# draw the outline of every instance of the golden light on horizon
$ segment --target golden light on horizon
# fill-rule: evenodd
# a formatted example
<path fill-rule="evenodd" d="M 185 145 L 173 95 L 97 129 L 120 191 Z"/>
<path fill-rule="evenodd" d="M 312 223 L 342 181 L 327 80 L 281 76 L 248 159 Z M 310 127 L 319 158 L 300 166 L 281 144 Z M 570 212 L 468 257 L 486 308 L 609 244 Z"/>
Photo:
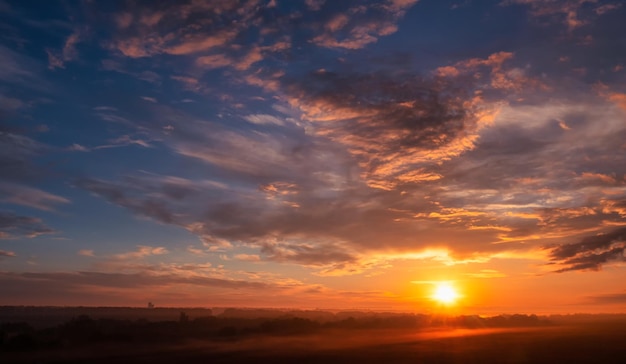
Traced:
<path fill-rule="evenodd" d="M 456 289 L 450 283 L 446 282 L 436 283 L 434 291 L 431 297 L 433 300 L 441 304 L 447 305 L 451 305 L 455 303 L 460 297 L 460 296 Z"/>

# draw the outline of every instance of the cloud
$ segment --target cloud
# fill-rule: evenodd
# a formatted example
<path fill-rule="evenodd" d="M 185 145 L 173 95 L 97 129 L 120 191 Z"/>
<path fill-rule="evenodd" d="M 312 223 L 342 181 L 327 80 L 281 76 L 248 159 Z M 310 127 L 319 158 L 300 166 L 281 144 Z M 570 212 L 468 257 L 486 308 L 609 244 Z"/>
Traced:
<path fill-rule="evenodd" d="M 116 260 L 135 260 L 144 258 L 149 256 L 158 255 L 162 255 L 167 254 L 170 252 L 164 247 L 137 246 L 137 250 L 129 252 L 114 255 L 112 258 Z"/>
<path fill-rule="evenodd" d="M 540 18 L 545 18 L 556 17 L 561 22 L 567 26 L 570 31 L 588 24 L 589 20 L 585 19 L 581 19 L 582 8 L 587 4 L 592 4 L 597 3 L 597 0 L 551 0 L 547 1 L 543 0 L 506 0 L 499 3 L 504 6 L 517 4 L 521 5 L 525 5 L 529 7 L 533 16 Z M 619 8 L 619 4 L 606 4 L 595 8 L 595 13 L 601 15 L 605 13 Z"/>
<path fill-rule="evenodd" d="M 94 250 L 88 249 L 82 249 L 78 251 L 77 254 L 81 256 L 91 257 L 95 257 L 95 255 Z"/>
<path fill-rule="evenodd" d="M 28 108 L 29 104 L 19 99 L 11 97 L 7 97 L 0 94 L 0 113 L 9 112 L 13 112 L 21 109 Z"/>
<path fill-rule="evenodd" d="M 58 54 L 57 54 L 51 50 L 46 50 L 46 51 L 48 58 L 48 68 L 50 69 L 61 68 L 65 68 L 64 61 L 60 58 Z"/>
<path fill-rule="evenodd" d="M 210 69 L 225 67 L 233 64 L 233 60 L 222 54 L 216 54 L 212 55 L 204 56 L 196 58 L 196 64 L 205 68 Z"/>
<path fill-rule="evenodd" d="M 17 215 L 11 212 L 5 211 L 0 211 L 0 239 L 9 239 L 32 238 L 46 234 L 54 234 L 56 231 L 44 225 L 39 218 Z"/>
<path fill-rule="evenodd" d="M 445 206 L 457 203 L 455 198 L 444 198 L 439 184 L 456 171 L 443 168 L 442 160 L 451 163 L 462 155 L 449 148 L 437 133 L 447 133 L 446 98 L 437 103 L 437 90 L 432 81 L 415 78 L 403 83 L 397 78 L 348 73 L 347 80 L 357 79 L 356 84 L 343 93 L 342 79 L 321 82 L 308 82 L 309 89 L 296 83 L 303 97 L 298 99 L 297 109 L 288 109 L 294 114 L 319 100 L 325 101 L 332 119 L 325 120 L 312 112 L 297 125 L 288 123 L 269 133 L 253 129 L 240 129 L 204 121 L 156 104 L 155 118 L 139 126 L 146 132 L 161 131 L 163 124 L 173 127 L 164 144 L 173 151 L 196 162 L 200 169 L 209 166 L 215 173 L 215 180 L 175 179 L 171 176 L 132 175 L 113 181 L 91 179 L 80 181 L 77 185 L 139 215 L 184 228 L 194 234 L 209 246 L 217 246 L 233 249 L 243 246 L 255 249 L 262 260 L 305 265 L 322 275 L 353 274 L 378 266 L 366 258 L 373 252 L 392 250 L 403 252 L 420 251 L 428 247 L 449 247 L 458 261 L 478 251 L 494 251 L 511 250 L 511 246 L 493 245 L 507 229 L 509 221 L 499 221 L 500 212 L 482 212 L 480 207 L 464 210 Z M 389 163 L 403 164 L 402 156 L 421 152 L 424 157 L 397 174 L 376 176 L 388 189 L 367 187 L 373 179 L 360 155 L 347 151 L 354 143 L 321 131 L 332 127 L 346 135 L 355 134 L 371 145 L 367 155 L 375 159 L 380 151 L 389 151 Z M 372 123 L 371 130 L 340 113 L 331 113 L 342 107 Z M 354 103 L 344 107 L 340 99 L 340 94 L 354 94 Z M 449 137 L 462 139 L 466 137 L 451 130 Z M 475 121 L 468 119 L 466 128 L 473 129 Z M 291 91 L 292 84 L 285 81 L 285 90 Z M 453 99 L 452 103 L 464 106 L 463 101 Z M 453 121 L 464 127 L 465 120 Z M 434 142 L 427 134 L 438 135 Z M 393 140 L 393 132 L 402 136 Z M 459 150 L 471 151 L 470 145 Z M 395 105 L 404 102 L 414 103 L 410 105 Z"/>
<path fill-rule="evenodd" d="M 126 74 L 136 78 L 140 80 L 148 82 L 155 85 L 160 85 L 162 77 L 155 72 L 148 70 L 136 71 L 129 69 L 127 65 L 119 61 L 111 59 L 103 59 L 102 62 L 102 67 L 104 70 L 117 72 L 122 74 Z"/>
<path fill-rule="evenodd" d="M 20 273 L 0 272 L 0 284 L 3 288 L 7 304 L 34 304 L 43 300 L 55 305 L 67 304 L 96 306 L 106 302 L 117 305 L 143 305 L 149 300 L 162 306 L 181 307 L 191 305 L 203 306 L 209 301 L 213 305 L 230 307 L 245 305 L 253 300 L 258 307 L 275 307 L 277 300 L 295 307 L 320 307 L 331 308 L 340 303 L 353 306 L 366 304 L 378 307 L 392 303 L 388 292 L 370 290 L 366 291 L 353 290 L 341 291 L 327 288 L 319 284 L 306 284 L 291 278 L 282 278 L 271 273 L 249 272 L 239 279 L 231 279 L 195 273 L 207 270 L 203 264 L 187 264 L 176 267 L 162 266 L 160 270 L 132 273 L 83 271 L 77 272 L 24 272 Z"/>
<path fill-rule="evenodd" d="M 17 133 L 10 128 L 0 124 L 0 169 L 4 170 L 0 177 L 0 181 L 5 181 L 20 182 L 34 179 L 41 176 L 41 169 L 37 168 L 32 161 L 37 156 L 43 151 L 47 149 L 46 146 L 29 137 Z"/>
<path fill-rule="evenodd" d="M 468 224 L 468 228 L 502 228 L 498 238 L 502 241 L 536 242 L 554 239 L 566 239 L 570 242 L 578 236 L 601 231 L 611 224 L 620 224 L 619 204 L 626 192 L 623 180 L 625 159 L 621 153 L 615 153 L 624 142 L 615 135 L 624 135 L 624 126 L 618 121 L 623 117 L 617 107 L 594 100 L 575 104 L 565 101 L 531 104 L 512 104 L 502 107 L 491 125 L 480 131 L 480 138 L 473 149 L 441 165 L 437 171 L 442 177 L 436 181 L 445 189 L 430 192 L 430 198 L 442 207 L 455 207 L 463 210 L 435 209 L 424 215 L 439 220 L 447 219 L 457 224 Z M 567 120 L 572 129 L 564 130 L 558 126 L 558 120 Z M 602 126 L 597 124 L 598 118 L 602 119 Z M 477 212 L 483 215 L 468 215 Z"/>
<path fill-rule="evenodd" d="M 324 1 L 312 1 L 305 4 L 297 4 L 291 12 L 278 12 L 272 7 L 258 6 L 257 1 L 240 1 L 232 0 L 209 5 L 201 2 L 166 4 L 156 7 L 129 6 L 113 16 L 117 31 L 108 46 L 126 57 L 136 58 L 152 57 L 165 54 L 194 59 L 197 66 L 207 69 L 228 67 L 241 72 L 247 71 L 270 55 L 280 54 L 291 47 L 291 37 L 310 39 L 311 44 L 329 48 L 356 49 L 363 47 L 397 31 L 397 24 L 409 8 L 416 4 L 417 0 L 395 0 L 373 1 L 369 4 L 350 7 L 343 3 L 334 3 L 321 11 Z M 319 24 L 318 20 L 309 16 L 310 11 L 319 14 L 326 24 Z M 265 35 L 281 33 L 283 37 L 265 37 Z"/>
<path fill-rule="evenodd" d="M 233 258 L 240 261 L 253 262 L 257 262 L 261 261 L 261 259 L 258 255 L 250 254 L 237 254 L 233 256 Z"/>
<path fill-rule="evenodd" d="M 186 76 L 180 76 L 172 75 L 174 76 L 170 76 L 170 78 L 183 84 L 186 89 L 197 92 L 201 90 L 201 86 L 199 81 L 197 78 Z"/>
<path fill-rule="evenodd" d="M 152 146 L 148 140 L 140 139 L 134 139 L 128 135 L 122 135 L 114 139 L 108 140 L 108 144 L 99 145 L 92 148 L 93 150 L 104 149 L 116 148 L 128 146 L 137 145 L 146 148 L 151 148 Z"/>
<path fill-rule="evenodd" d="M 14 252 L 10 251 L 0 250 L 0 261 L 5 258 L 10 257 L 8 258 L 15 257 L 16 255 Z M 0 238 L 2 237 L 2 233 L 0 231 Z M 1 220 L 1 216 L 0 218 Z"/>
<path fill-rule="evenodd" d="M 608 95 L 608 99 L 613 102 L 617 105 L 624 110 L 626 110 L 626 94 L 616 93 L 611 93 Z"/>
<path fill-rule="evenodd" d="M 65 40 L 64 45 L 60 53 L 49 49 L 46 50 L 47 56 L 48 54 L 49 69 L 61 68 L 65 68 L 65 63 L 74 60 L 78 57 L 76 46 L 81 40 L 84 36 L 84 31 L 80 30 L 76 30 Z"/>
<path fill-rule="evenodd" d="M 114 139 L 108 140 L 108 144 L 99 145 L 92 147 L 88 147 L 75 143 L 66 149 L 70 151 L 85 152 L 90 152 L 96 150 L 109 149 L 113 148 L 117 148 L 136 145 L 146 148 L 152 148 L 150 141 L 138 138 L 136 139 L 128 135 L 122 135 Z"/>
<path fill-rule="evenodd" d="M 313 11 L 319 11 L 326 1 L 327 0 L 305 0 L 305 2 L 308 8 Z"/>
<path fill-rule="evenodd" d="M 135 75 L 134 68 L 144 64 L 177 65 L 161 77 L 163 82 L 201 93 L 195 108 L 185 109 L 191 105 L 140 103 L 138 112 L 119 103 L 113 108 L 96 110 L 111 128 L 130 128 L 107 144 L 93 149 L 134 144 L 169 153 L 186 164 L 186 178 L 137 172 L 117 177 L 85 178 L 76 185 L 138 215 L 179 227 L 197 236 L 207 249 L 221 249 L 230 257 L 303 265 L 321 275 L 361 272 L 390 259 L 368 259 L 375 254 L 416 254 L 430 248 L 446 250 L 434 262 L 481 262 L 501 252 L 533 252 L 535 246 L 572 243 L 579 236 L 597 233 L 620 223 L 624 191 L 623 147 L 623 114 L 619 89 L 589 98 L 588 83 L 558 83 L 541 52 L 509 43 L 500 51 L 483 52 L 484 48 L 462 49 L 451 59 L 424 59 L 434 71 L 412 71 L 421 64 L 416 58 L 400 67 L 390 61 L 373 61 L 375 56 L 362 49 L 395 32 L 415 1 L 382 1 L 359 6 L 341 2 L 296 4 L 283 10 L 250 2 L 224 1 L 209 6 L 200 2 L 155 5 L 126 4 L 114 18 L 116 30 L 108 45 L 120 53 L 104 68 Z M 322 68 L 312 71 L 304 68 L 314 51 Z M 210 110 L 218 102 L 215 116 L 195 110 L 206 100 Z M 579 61 L 574 54 L 569 54 L 568 66 Z M 269 102 L 281 105 L 277 114 Z M 492 272 L 476 271 L 486 277 Z"/>
<path fill-rule="evenodd" d="M 621 217 L 626 217 L 626 199 L 623 200 L 605 199 L 599 202 L 602 207 L 602 212 L 606 214 L 617 214 Z"/>
<path fill-rule="evenodd" d="M 234 31 L 226 30 L 228 31 L 221 31 L 208 36 L 197 37 L 197 39 L 187 40 L 182 43 L 165 48 L 162 52 L 174 55 L 183 55 L 202 52 L 210 50 L 214 48 L 223 46 L 233 39 L 236 34 Z"/>
<path fill-rule="evenodd" d="M 284 121 L 277 117 L 272 115 L 264 114 L 254 114 L 246 116 L 243 118 L 251 123 L 259 125 L 272 125 L 272 124 L 281 126 L 284 125 Z"/>
<path fill-rule="evenodd" d="M 207 264 L 187 264 L 171 265 L 162 264 L 133 272 L 114 271 L 40 272 L 0 272 L 0 282 L 9 304 L 33 304 L 42 300 L 55 304 L 71 303 L 75 305 L 97 305 L 103 302 L 113 302 L 118 305 L 143 304 L 148 300 L 155 301 L 162 305 L 168 305 L 178 307 L 191 304 L 200 305 L 209 301 L 213 304 L 231 306 L 253 299 L 258 303 L 271 304 L 278 296 L 307 302 L 304 292 L 320 285 L 306 285 L 294 279 L 283 279 L 266 274 L 249 274 L 244 278 L 237 279 L 217 276 L 207 271 Z"/>
<path fill-rule="evenodd" d="M 90 148 L 84 146 L 76 143 L 75 143 L 68 147 L 67 150 L 72 151 L 85 152 L 89 152 L 90 150 Z"/>
<path fill-rule="evenodd" d="M 496 270 L 488 269 L 483 269 L 476 273 L 466 273 L 465 275 L 472 278 L 488 279 L 491 278 L 500 278 L 507 277 L 507 275 L 503 273 Z"/>
<path fill-rule="evenodd" d="M 528 65 L 524 68 L 518 67 L 506 67 L 511 63 L 515 56 L 512 52 L 501 51 L 492 54 L 485 58 L 472 58 L 459 61 L 451 67 L 450 65 L 438 67 L 434 72 L 436 76 L 450 79 L 457 78 L 457 82 L 461 82 L 470 80 L 476 87 L 482 91 L 489 91 L 491 95 L 496 91 L 500 91 L 499 98 L 511 97 L 511 95 L 528 93 L 531 90 L 545 90 L 550 89 L 539 78 L 528 76 Z M 484 70 L 489 70 L 489 73 L 483 73 Z"/>
<path fill-rule="evenodd" d="M 318 46 L 330 48 L 359 49 L 377 41 L 379 37 L 387 36 L 396 32 L 398 28 L 396 24 L 404 15 L 409 8 L 416 4 L 418 0 L 390 0 L 371 6 L 357 6 L 351 7 L 344 11 L 329 18 L 322 27 L 322 32 L 313 38 L 312 42 Z"/>
<path fill-rule="evenodd" d="M 365 171 L 365 176 L 370 186 L 387 189 L 394 188 L 397 183 L 438 179 L 435 174 L 423 168 L 455 156 L 473 148 L 477 137 L 477 131 L 488 122 L 489 117 L 482 115 L 460 88 L 449 89 L 430 80 L 410 75 L 394 77 L 379 73 L 365 74 L 346 73 L 342 74 L 326 71 L 317 71 L 300 80 L 286 83 L 291 105 L 300 108 L 306 118 L 314 122 L 316 132 L 348 147 Z"/>
<path fill-rule="evenodd" d="M 0 80 L 10 84 L 26 88 L 32 90 L 47 90 L 51 89 L 50 84 L 41 78 L 39 72 L 42 68 L 40 64 L 35 60 L 6 47 L 0 45 L 0 62 L 3 66 L 0 70 Z"/>
<path fill-rule="evenodd" d="M 46 211 L 53 211 L 56 204 L 66 204 L 71 202 L 69 200 L 61 196 L 56 195 L 34 188 L 21 185 L 0 182 L 0 201 L 34 208 Z"/>
<path fill-rule="evenodd" d="M 576 270 L 598 270 L 604 265 L 614 261 L 626 261 L 625 251 L 626 249 L 626 228 L 622 227 L 607 233 L 583 238 L 580 242 L 571 244 L 564 244 L 553 247 L 548 247 L 550 250 L 550 257 L 552 262 L 562 267 L 557 270 L 557 272 L 564 272 Z"/>
<path fill-rule="evenodd" d="M 128 196 L 128 189 L 121 185 L 93 179 L 85 179 L 77 181 L 77 185 L 98 195 L 116 204 L 127 208 L 135 212 L 155 219 L 155 220 L 167 223 L 173 223 L 175 220 L 175 216 L 167 207 L 164 203 L 153 199 L 141 200 Z"/>
<path fill-rule="evenodd" d="M 348 253 L 346 249 L 342 248 L 340 244 L 324 243 L 319 244 L 300 242 L 284 242 L 276 241 L 263 243 L 261 250 L 266 260 L 282 262 L 292 262 L 308 266 L 315 266 L 330 265 L 338 263 L 348 263 L 356 261 L 356 257 Z"/>
<path fill-rule="evenodd" d="M 209 249 L 217 248 L 236 249 L 241 247 L 258 250 L 259 260 L 302 265 L 310 268 L 318 275 L 335 275 L 356 274 L 386 266 L 391 261 L 398 259 L 425 259 L 423 255 L 406 255 L 433 245 L 433 241 L 445 242 L 450 251 L 436 260 L 446 264 L 455 264 L 464 261 L 482 261 L 473 254 L 478 248 L 495 251 L 510 250 L 510 246 L 497 246 L 488 244 L 495 239 L 494 231 L 469 231 L 463 226 L 440 226 L 409 217 L 412 214 L 388 209 L 391 202 L 399 209 L 424 209 L 423 203 L 409 197 L 399 199 L 399 194 L 368 189 L 324 190 L 318 186 L 302 189 L 299 184 L 274 182 L 250 188 L 227 188 L 214 182 L 185 180 L 159 176 L 134 176 L 117 183 L 102 181 L 84 181 L 80 186 L 98 194 L 111 202 L 129 209 L 139 215 L 184 228 L 199 237 Z M 370 254 L 389 250 L 408 253 L 372 259 Z M 464 246 L 446 243 L 458 240 L 463 236 Z M 157 211 L 152 208 L 153 203 L 159 203 Z M 475 238 L 477 243 L 467 243 Z M 201 201 L 212 201 L 208 205 Z"/>
<path fill-rule="evenodd" d="M 599 15 L 603 15 L 606 13 L 619 9 L 622 5 L 621 3 L 614 3 L 612 4 L 607 4 L 601 5 L 594 9 L 595 12 Z"/>
<path fill-rule="evenodd" d="M 82 271 L 84 272 L 63 273 L 59 272 L 41 273 L 0 273 L 0 279 L 6 283 L 16 283 L 20 281 L 27 285 L 31 285 L 38 282 L 51 284 L 66 289 L 92 286 L 122 288 L 131 289 L 158 286 L 173 286 L 183 284 L 198 286 L 228 288 L 267 288 L 268 285 L 260 282 L 252 282 L 237 280 L 232 280 L 199 276 L 193 276 L 187 277 L 168 274 L 153 275 L 142 273 L 127 274 L 123 273 L 116 273 L 94 272 Z"/>
<path fill-rule="evenodd" d="M 218 49 L 228 45 L 246 25 L 245 21 L 250 19 L 254 12 L 254 1 L 243 4 L 238 1 L 224 1 L 210 4 L 199 2 L 195 2 L 187 4 L 172 4 L 155 7 L 127 6 L 127 9 L 117 14 L 115 18 L 119 33 L 116 39 L 111 42 L 111 46 L 127 57 L 136 58 L 148 57 L 160 54 L 187 55 Z M 227 18 L 239 18 L 240 22 L 226 21 Z M 172 29 L 171 24 L 178 24 Z"/>
<path fill-rule="evenodd" d="M 587 297 L 588 300 L 595 304 L 618 304 L 623 305 L 626 301 L 626 293 L 614 293 L 610 294 L 605 294 L 590 296 Z"/>

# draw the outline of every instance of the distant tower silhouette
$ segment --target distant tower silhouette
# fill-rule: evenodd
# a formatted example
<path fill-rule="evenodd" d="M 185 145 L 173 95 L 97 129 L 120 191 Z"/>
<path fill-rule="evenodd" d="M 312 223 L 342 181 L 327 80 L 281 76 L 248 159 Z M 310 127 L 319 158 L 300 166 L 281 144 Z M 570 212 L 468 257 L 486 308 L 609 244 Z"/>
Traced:
<path fill-rule="evenodd" d="M 189 316 L 184 312 L 180 312 L 179 321 L 179 323 L 184 324 L 189 322 Z"/>
<path fill-rule="evenodd" d="M 155 306 L 152 302 L 148 302 L 148 305 L 147 305 L 149 309 L 151 309 L 155 307 Z"/>

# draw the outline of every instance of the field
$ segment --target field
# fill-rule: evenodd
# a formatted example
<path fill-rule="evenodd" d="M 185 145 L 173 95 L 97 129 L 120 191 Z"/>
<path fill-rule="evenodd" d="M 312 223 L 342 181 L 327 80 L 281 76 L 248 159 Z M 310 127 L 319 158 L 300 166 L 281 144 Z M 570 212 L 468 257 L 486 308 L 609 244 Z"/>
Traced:
<path fill-rule="evenodd" d="M 273 318 L 207 317 L 190 320 L 186 315 L 181 315 L 180 321 L 168 321 L 160 322 L 102 319 L 95 320 L 84 316 L 53 328 L 31 331 L 30 341 L 19 335 L 7 333 L 11 325 L 4 324 L 4 350 L 0 352 L 2 363 L 229 363 L 448 363 L 626 363 L 626 321 L 623 316 L 576 316 L 534 320 L 526 316 L 500 318 L 475 322 L 466 318 L 453 318 L 443 321 L 426 316 L 405 315 L 377 316 L 370 314 L 356 318 L 350 317 L 323 322 L 295 317 L 290 314 Z"/>

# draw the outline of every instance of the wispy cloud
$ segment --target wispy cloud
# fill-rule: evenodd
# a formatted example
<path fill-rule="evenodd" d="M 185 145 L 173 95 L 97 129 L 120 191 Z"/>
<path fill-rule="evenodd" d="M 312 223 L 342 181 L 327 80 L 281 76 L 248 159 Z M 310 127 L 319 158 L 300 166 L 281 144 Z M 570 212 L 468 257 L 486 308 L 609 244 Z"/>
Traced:
<path fill-rule="evenodd" d="M 0 201 L 8 203 L 26 206 L 46 211 L 52 211 L 56 208 L 53 206 L 60 204 L 66 204 L 70 202 L 69 200 L 61 196 L 56 195 L 34 188 L 21 185 L 0 182 Z"/>
<path fill-rule="evenodd" d="M 556 272 L 563 272 L 577 270 L 598 270 L 604 265 L 614 261 L 622 262 L 626 260 L 624 253 L 626 249 L 626 228 L 620 228 L 609 232 L 593 236 L 584 237 L 579 243 L 564 244 L 551 248 L 550 256 L 553 262 L 561 266 Z"/>
<path fill-rule="evenodd" d="M 124 253 L 117 254 L 113 256 L 113 259 L 120 260 L 132 260 L 144 258 L 149 256 L 158 255 L 169 254 L 168 250 L 164 247 L 137 246 L 137 250 Z"/>
<path fill-rule="evenodd" d="M 0 211 L 0 239 L 19 239 L 24 237 L 33 238 L 45 234 L 54 234 L 56 231 L 44 225 L 39 218 L 18 215 L 7 211 Z"/>
<path fill-rule="evenodd" d="M 81 40 L 84 36 L 84 30 L 75 30 L 72 34 L 68 36 L 64 43 L 62 50 L 59 52 L 49 49 L 46 50 L 48 57 L 49 69 L 61 68 L 65 68 L 65 64 L 70 61 L 77 59 L 78 53 L 76 46 Z"/>
<path fill-rule="evenodd" d="M 91 257 L 95 257 L 95 255 L 94 250 L 88 249 L 82 249 L 78 251 L 77 254 L 81 256 Z"/>
<path fill-rule="evenodd" d="M 17 255 L 14 252 L 10 251 L 0 250 L 0 260 L 7 257 L 14 257 Z"/>
<path fill-rule="evenodd" d="M 36 60 L 24 55 L 4 46 L 0 45 L 0 62 L 4 65 L 0 71 L 0 80 L 15 85 L 38 90 L 47 88 L 48 84 L 42 80 L 38 71 L 42 68 Z"/>
<path fill-rule="evenodd" d="M 606 304 L 623 305 L 626 301 L 626 293 L 609 293 L 605 294 L 590 296 L 587 297 L 589 301 L 595 304 Z"/>
<path fill-rule="evenodd" d="M 365 176 L 371 186 L 388 189 L 401 182 L 417 182 L 436 179 L 437 174 L 424 168 L 456 156 L 474 147 L 478 129 L 490 122 L 492 117 L 481 113 L 464 94 L 454 94 L 461 89 L 443 89 L 432 80 L 410 75 L 392 78 L 382 74 L 340 74 L 323 70 L 312 73 L 297 83 L 288 84 L 287 88 L 290 92 L 290 103 L 303 111 L 305 117 L 314 122 L 318 133 L 346 145 L 365 170 Z"/>
<path fill-rule="evenodd" d="M 321 33 L 313 38 L 312 42 L 318 46 L 332 48 L 359 49 L 377 41 L 379 37 L 386 36 L 394 33 L 398 30 L 397 23 L 404 15 L 406 11 L 419 1 L 417 0 L 407 0 L 401 1 L 395 0 L 391 0 L 378 5 L 370 7 L 362 6 L 356 6 L 348 8 L 344 12 L 331 16 L 322 27 Z"/>
<path fill-rule="evenodd" d="M 538 0 L 504 0 L 500 5 L 510 5 L 515 4 L 526 5 L 530 7 L 532 15 L 540 18 L 544 18 L 552 16 L 558 16 L 567 27 L 571 31 L 587 24 L 590 21 L 581 17 L 582 9 L 584 5 L 597 3 L 597 0 L 554 0 L 550 1 Z M 619 8 L 619 4 L 608 4 L 600 5 L 595 8 L 595 13 L 601 15 L 605 13 Z"/>

